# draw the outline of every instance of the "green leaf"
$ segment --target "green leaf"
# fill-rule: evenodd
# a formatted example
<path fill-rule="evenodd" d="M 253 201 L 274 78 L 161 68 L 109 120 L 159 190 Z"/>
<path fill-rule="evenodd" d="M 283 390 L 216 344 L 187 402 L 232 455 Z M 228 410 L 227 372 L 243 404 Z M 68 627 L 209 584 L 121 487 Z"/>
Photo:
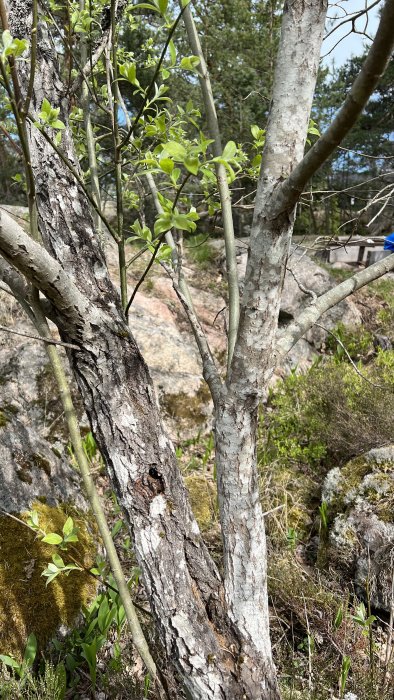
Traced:
<path fill-rule="evenodd" d="M 72 518 L 70 517 L 68 517 L 63 526 L 63 528 L 62 530 L 64 535 L 70 535 L 73 531 L 74 527 L 74 523 Z"/>
<path fill-rule="evenodd" d="M 188 155 L 185 160 L 184 163 L 185 166 L 188 171 L 193 174 L 196 175 L 198 174 L 199 166 L 200 165 L 198 157 Z"/>
<path fill-rule="evenodd" d="M 2 41 L 4 49 L 5 50 L 6 50 L 11 47 L 11 46 L 13 42 L 13 38 L 9 30 L 8 29 L 2 32 Z"/>
<path fill-rule="evenodd" d="M 51 120 L 50 124 L 51 128 L 62 130 L 66 128 L 64 123 L 60 120 L 56 120 L 52 122 Z"/>
<path fill-rule="evenodd" d="M 49 116 L 51 112 L 51 106 L 47 98 L 44 98 L 41 107 L 41 112 L 45 115 Z"/>
<path fill-rule="evenodd" d="M 343 611 L 342 606 L 340 606 L 335 617 L 334 622 L 334 627 L 337 631 L 341 625 L 343 620 Z"/>
<path fill-rule="evenodd" d="M 197 56 L 191 55 L 193 56 L 183 57 L 180 63 L 180 68 L 184 70 L 189 70 L 194 72 L 199 64 L 200 64 L 200 60 L 198 56 Z"/>
<path fill-rule="evenodd" d="M 38 527 L 39 525 L 39 516 L 37 511 L 34 510 L 29 513 L 29 516 L 34 527 Z"/>
<path fill-rule="evenodd" d="M 120 531 L 122 529 L 123 525 L 124 524 L 122 520 L 117 520 L 112 528 L 111 533 L 112 538 L 115 539 L 117 535 Z"/>
<path fill-rule="evenodd" d="M 159 161 L 159 165 L 161 169 L 164 173 L 171 174 L 174 169 L 174 162 L 169 158 L 163 158 Z"/>
<path fill-rule="evenodd" d="M 165 232 L 169 231 L 172 227 L 172 214 L 167 212 L 160 215 L 156 220 L 154 226 L 154 233 L 156 237 L 160 235 Z"/>
<path fill-rule="evenodd" d="M 57 568 L 64 568 L 65 564 L 64 565 L 64 561 L 56 552 L 52 557 L 53 562 Z"/>
<path fill-rule="evenodd" d="M 237 147 L 234 141 L 229 141 L 226 145 L 222 154 L 222 158 L 225 160 L 231 160 L 235 156 L 237 151 Z"/>
<path fill-rule="evenodd" d="M 168 155 L 172 157 L 177 161 L 183 162 L 187 155 L 187 151 L 183 145 L 175 141 L 171 141 L 164 144 L 163 149 Z"/>
<path fill-rule="evenodd" d="M 73 542 L 78 542 L 79 540 L 78 536 L 75 531 L 69 535 L 66 535 L 64 538 L 64 542 L 68 542 L 66 543 Z"/>
<path fill-rule="evenodd" d="M 175 214 L 173 218 L 173 226 L 181 230 L 194 231 L 196 227 L 195 223 L 188 218 L 185 214 Z"/>
<path fill-rule="evenodd" d="M 48 533 L 41 541 L 44 543 L 53 544 L 51 545 L 56 545 L 60 544 L 63 540 L 63 539 L 59 534 L 55 533 Z"/>
<path fill-rule="evenodd" d="M 172 172 L 171 175 L 171 179 L 172 183 L 176 186 L 178 181 L 181 174 L 181 170 L 179 168 L 175 168 Z"/>
<path fill-rule="evenodd" d="M 134 85 L 139 86 L 140 84 L 136 77 L 136 63 L 126 63 L 119 66 L 119 70 L 121 75 L 127 79 L 130 83 Z"/>
<path fill-rule="evenodd" d="M 256 140 L 259 138 L 260 132 L 260 128 L 256 125 L 252 125 L 251 128 L 251 132 L 253 136 Z"/>
<path fill-rule="evenodd" d="M 64 572 L 68 573 L 71 571 L 77 570 L 79 571 L 83 571 L 82 567 L 76 564 L 69 564 L 64 567 Z"/>
<path fill-rule="evenodd" d="M 176 48 L 174 43 L 173 40 L 170 40 L 169 45 L 169 50 L 171 62 L 171 65 L 174 66 L 176 62 Z"/>
<path fill-rule="evenodd" d="M 132 10 L 143 8 L 144 9 L 149 9 L 154 11 L 157 12 L 159 11 L 159 8 L 151 4 L 147 3 L 141 3 L 137 5 L 131 7 Z"/>
<path fill-rule="evenodd" d="M 13 658 L 9 656 L 0 654 L 0 660 L 6 665 L 12 668 L 19 668 L 20 664 Z"/>
<path fill-rule="evenodd" d="M 35 634 L 31 633 L 28 638 L 25 649 L 24 653 L 23 662 L 26 665 L 30 667 L 32 666 L 36 656 L 37 652 L 37 640 Z"/>
<path fill-rule="evenodd" d="M 158 0 L 158 6 L 160 11 L 163 16 L 167 10 L 168 4 L 168 0 Z"/>

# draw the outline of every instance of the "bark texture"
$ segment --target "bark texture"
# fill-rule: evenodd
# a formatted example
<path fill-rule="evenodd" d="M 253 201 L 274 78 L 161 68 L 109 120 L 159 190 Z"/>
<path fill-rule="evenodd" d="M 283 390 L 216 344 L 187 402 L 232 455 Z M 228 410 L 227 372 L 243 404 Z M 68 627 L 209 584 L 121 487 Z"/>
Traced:
<path fill-rule="evenodd" d="M 269 636 L 266 547 L 263 516 L 260 503 L 256 447 L 257 411 L 263 388 L 275 365 L 278 315 L 297 198 L 297 181 L 290 176 L 302 170 L 304 148 L 328 0 L 286 0 L 271 111 L 256 200 L 238 334 L 227 383 L 216 390 L 216 450 L 220 513 L 223 537 L 225 575 L 223 583 L 203 543 L 189 504 L 172 446 L 163 429 L 148 369 L 127 326 L 117 291 L 111 283 L 92 220 L 88 198 L 78 181 L 80 173 L 68 123 L 70 107 L 67 86 L 63 83 L 54 46 L 44 24 L 39 26 L 39 46 L 31 109 L 35 118 L 45 96 L 66 124 L 60 147 L 66 160 L 62 159 L 39 131 L 30 126 L 30 158 L 35 178 L 39 226 L 45 248 L 34 242 L 5 214 L 0 221 L 0 250 L 8 262 L 42 290 L 51 304 L 63 340 L 80 347 L 68 353 L 93 431 L 134 537 L 135 549 L 163 643 L 192 700 L 279 700 L 279 694 L 272 659 Z M 29 37 L 31 26 L 31 0 L 9 0 L 11 33 L 19 38 Z M 329 305 L 336 295 L 316 303 L 283 338 L 278 352 L 286 352 L 293 342 Z M 372 75 L 376 60 L 383 65 L 393 43 L 384 31 L 380 48 L 368 69 Z M 29 62 L 17 62 L 22 93 L 27 90 Z M 338 295 L 352 293 L 350 280 Z M 378 269 L 393 269 L 391 259 Z M 394 0 L 387 0 L 386 5 L 393 12 Z M 312 170 L 322 164 L 315 158 Z"/>
<path fill-rule="evenodd" d="M 273 96 L 252 227 L 242 303 L 239 331 L 223 401 L 216 414 L 216 448 L 220 510 L 224 547 L 225 577 L 225 594 L 231 619 L 255 647 L 268 668 L 272 667 L 269 627 L 267 587 L 267 562 L 264 523 L 259 494 L 259 478 L 256 454 L 257 411 L 262 391 L 274 366 L 274 353 L 280 303 L 294 217 L 294 207 L 291 202 L 284 213 L 276 214 L 276 189 L 302 157 L 317 72 L 326 11 L 326 2 L 297 0 L 285 3 L 281 38 L 274 81 Z"/>
<path fill-rule="evenodd" d="M 117 291 L 111 283 L 98 238 L 94 230 L 88 199 L 67 165 L 38 130 L 31 125 L 29 131 L 30 158 L 35 178 L 39 227 L 45 249 L 30 239 L 13 223 L 11 232 L 3 218 L 0 246 L 8 261 L 38 286 L 58 311 L 57 323 L 63 340 L 78 345 L 80 349 L 68 354 L 95 437 L 105 460 L 114 489 L 124 510 L 134 537 L 135 550 L 166 653 L 174 662 L 189 694 L 195 700 L 257 698 L 274 700 L 278 697 L 275 678 L 268 680 L 253 645 L 240 633 L 227 614 L 222 582 L 202 540 L 189 504 L 172 446 L 163 429 L 149 372 L 125 320 Z M 59 147 L 76 172 L 80 172 L 68 123 L 69 105 L 67 91 L 59 72 L 55 49 L 44 25 L 39 26 L 39 46 L 31 109 L 35 119 L 45 96 L 53 107 L 60 107 L 60 117 L 66 125 Z M 31 2 L 13 0 L 9 6 L 11 33 L 18 38 L 29 36 L 31 24 Z M 29 61 L 18 65 L 22 94 L 27 88 Z"/>

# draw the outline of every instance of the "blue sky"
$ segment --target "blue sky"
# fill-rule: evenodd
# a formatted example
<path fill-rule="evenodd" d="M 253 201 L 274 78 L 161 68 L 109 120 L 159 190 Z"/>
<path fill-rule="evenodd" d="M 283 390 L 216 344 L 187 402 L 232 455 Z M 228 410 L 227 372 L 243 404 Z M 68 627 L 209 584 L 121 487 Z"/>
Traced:
<path fill-rule="evenodd" d="M 367 39 L 359 34 L 352 34 L 343 39 L 330 54 L 326 56 L 338 41 L 348 33 L 351 28 L 351 23 L 347 22 L 330 36 L 323 44 L 322 56 L 325 64 L 331 67 L 333 60 L 336 66 L 342 65 L 346 60 L 352 56 L 363 54 L 363 46 L 370 43 Z M 328 12 L 328 16 L 338 18 L 333 26 L 340 24 L 346 18 L 346 14 L 351 15 L 363 9 L 367 6 L 372 5 L 374 0 L 340 0 L 337 2 L 330 0 L 330 7 Z M 379 18 L 379 9 L 383 3 L 381 2 L 368 12 L 368 22 L 367 33 L 374 38 L 378 24 Z M 356 29 L 363 32 L 365 25 L 365 15 L 356 21 Z"/>

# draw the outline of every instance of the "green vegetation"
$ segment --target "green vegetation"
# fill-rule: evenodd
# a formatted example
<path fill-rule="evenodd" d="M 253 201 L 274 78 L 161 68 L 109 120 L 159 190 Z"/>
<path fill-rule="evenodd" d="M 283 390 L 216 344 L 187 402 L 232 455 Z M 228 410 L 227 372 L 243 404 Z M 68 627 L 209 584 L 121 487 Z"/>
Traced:
<path fill-rule="evenodd" d="M 43 650 L 60 625 L 72 626 L 83 605 L 87 605 L 96 592 L 96 581 L 89 573 L 89 569 L 93 564 L 97 550 L 97 536 L 89 522 L 89 516 L 79 513 L 67 505 L 55 507 L 42 503 L 36 502 L 33 509 L 39 514 L 41 526 L 49 532 L 61 531 L 70 513 L 79 527 L 78 542 L 75 543 L 75 556 L 87 570 L 73 572 L 73 577 L 58 577 L 50 586 L 46 586 L 42 574 L 53 554 L 52 546 L 37 539 L 36 534 L 22 523 L 9 516 L 1 515 L 0 540 L 1 555 L 0 572 L 1 604 L 0 609 L 0 652 L 21 659 L 27 636 L 33 632 L 37 637 L 39 649 Z M 27 522 L 28 514 L 22 514 L 20 518 Z"/>

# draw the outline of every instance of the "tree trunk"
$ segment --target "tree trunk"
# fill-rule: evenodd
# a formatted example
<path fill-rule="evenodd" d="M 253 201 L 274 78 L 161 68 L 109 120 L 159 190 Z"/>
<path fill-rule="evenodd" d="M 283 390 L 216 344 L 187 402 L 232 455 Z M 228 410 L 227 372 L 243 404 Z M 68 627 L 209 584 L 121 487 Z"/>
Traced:
<path fill-rule="evenodd" d="M 46 96 L 66 126 L 60 145 L 63 158 L 33 125 L 29 130 L 30 161 L 34 172 L 39 226 L 45 249 L 30 239 L 6 214 L 2 214 L 0 249 L 6 260 L 33 282 L 51 302 L 62 339 L 80 347 L 68 354 L 93 431 L 134 538 L 135 550 L 163 645 L 192 700 L 280 700 L 271 654 L 267 594 L 267 570 L 264 522 L 259 496 L 256 439 L 258 405 L 277 360 L 334 300 L 394 265 L 390 258 L 370 272 L 361 272 L 312 304 L 276 343 L 279 309 L 297 199 L 306 183 L 355 121 L 389 59 L 393 38 L 394 0 L 386 0 L 375 44 L 346 101 L 327 131 L 303 158 L 303 153 L 316 77 L 328 0 L 287 0 L 284 5 L 282 31 L 274 83 L 272 102 L 251 233 L 238 336 L 227 382 L 216 394 L 216 455 L 224 556 L 223 583 L 203 543 L 185 491 L 172 446 L 163 430 L 149 372 L 125 320 L 118 294 L 111 282 L 93 223 L 68 122 L 70 107 L 68 90 L 61 77 L 54 46 L 44 24 L 39 29 L 39 46 L 31 109 L 35 119 Z M 11 32 L 17 39 L 31 36 L 31 0 L 9 0 Z M 23 95 L 28 85 L 29 61 L 17 61 Z"/>
<path fill-rule="evenodd" d="M 84 192 L 71 172 L 69 165 L 81 175 L 68 123 L 69 100 L 55 60 L 55 52 L 45 27 L 40 25 L 38 53 L 31 110 L 35 118 L 45 96 L 53 107 L 60 106 L 60 117 L 66 125 L 60 146 L 69 166 L 57 155 L 52 146 L 34 126 L 29 127 L 30 159 L 34 173 L 39 226 L 45 247 L 52 257 L 45 263 L 48 270 L 56 269 L 52 262 L 57 260 L 71 281 L 74 296 L 71 304 L 60 304 L 56 273 L 48 275 L 32 261 L 44 255 L 37 243 L 23 240 L 22 232 L 15 233 L 8 242 L 7 259 L 39 286 L 58 311 L 57 324 L 63 340 L 78 345 L 81 349 L 69 352 L 69 358 L 95 438 L 103 456 L 116 494 L 123 508 L 133 536 L 135 551 L 162 642 L 169 657 L 175 665 L 190 696 L 195 700 L 235 700 L 248 699 L 275 700 L 279 698 L 273 666 L 258 657 L 262 646 L 256 647 L 250 635 L 237 628 L 227 613 L 223 584 L 202 540 L 191 510 L 172 446 L 163 429 L 149 371 L 126 324 L 118 295 L 109 278 L 100 244 L 94 230 L 89 204 Z M 10 23 L 13 36 L 22 38 L 31 35 L 31 2 L 13 0 L 10 4 Z M 19 64 L 19 77 L 23 93 L 27 89 L 29 61 Z M 27 255 L 30 271 L 22 264 Z"/>

